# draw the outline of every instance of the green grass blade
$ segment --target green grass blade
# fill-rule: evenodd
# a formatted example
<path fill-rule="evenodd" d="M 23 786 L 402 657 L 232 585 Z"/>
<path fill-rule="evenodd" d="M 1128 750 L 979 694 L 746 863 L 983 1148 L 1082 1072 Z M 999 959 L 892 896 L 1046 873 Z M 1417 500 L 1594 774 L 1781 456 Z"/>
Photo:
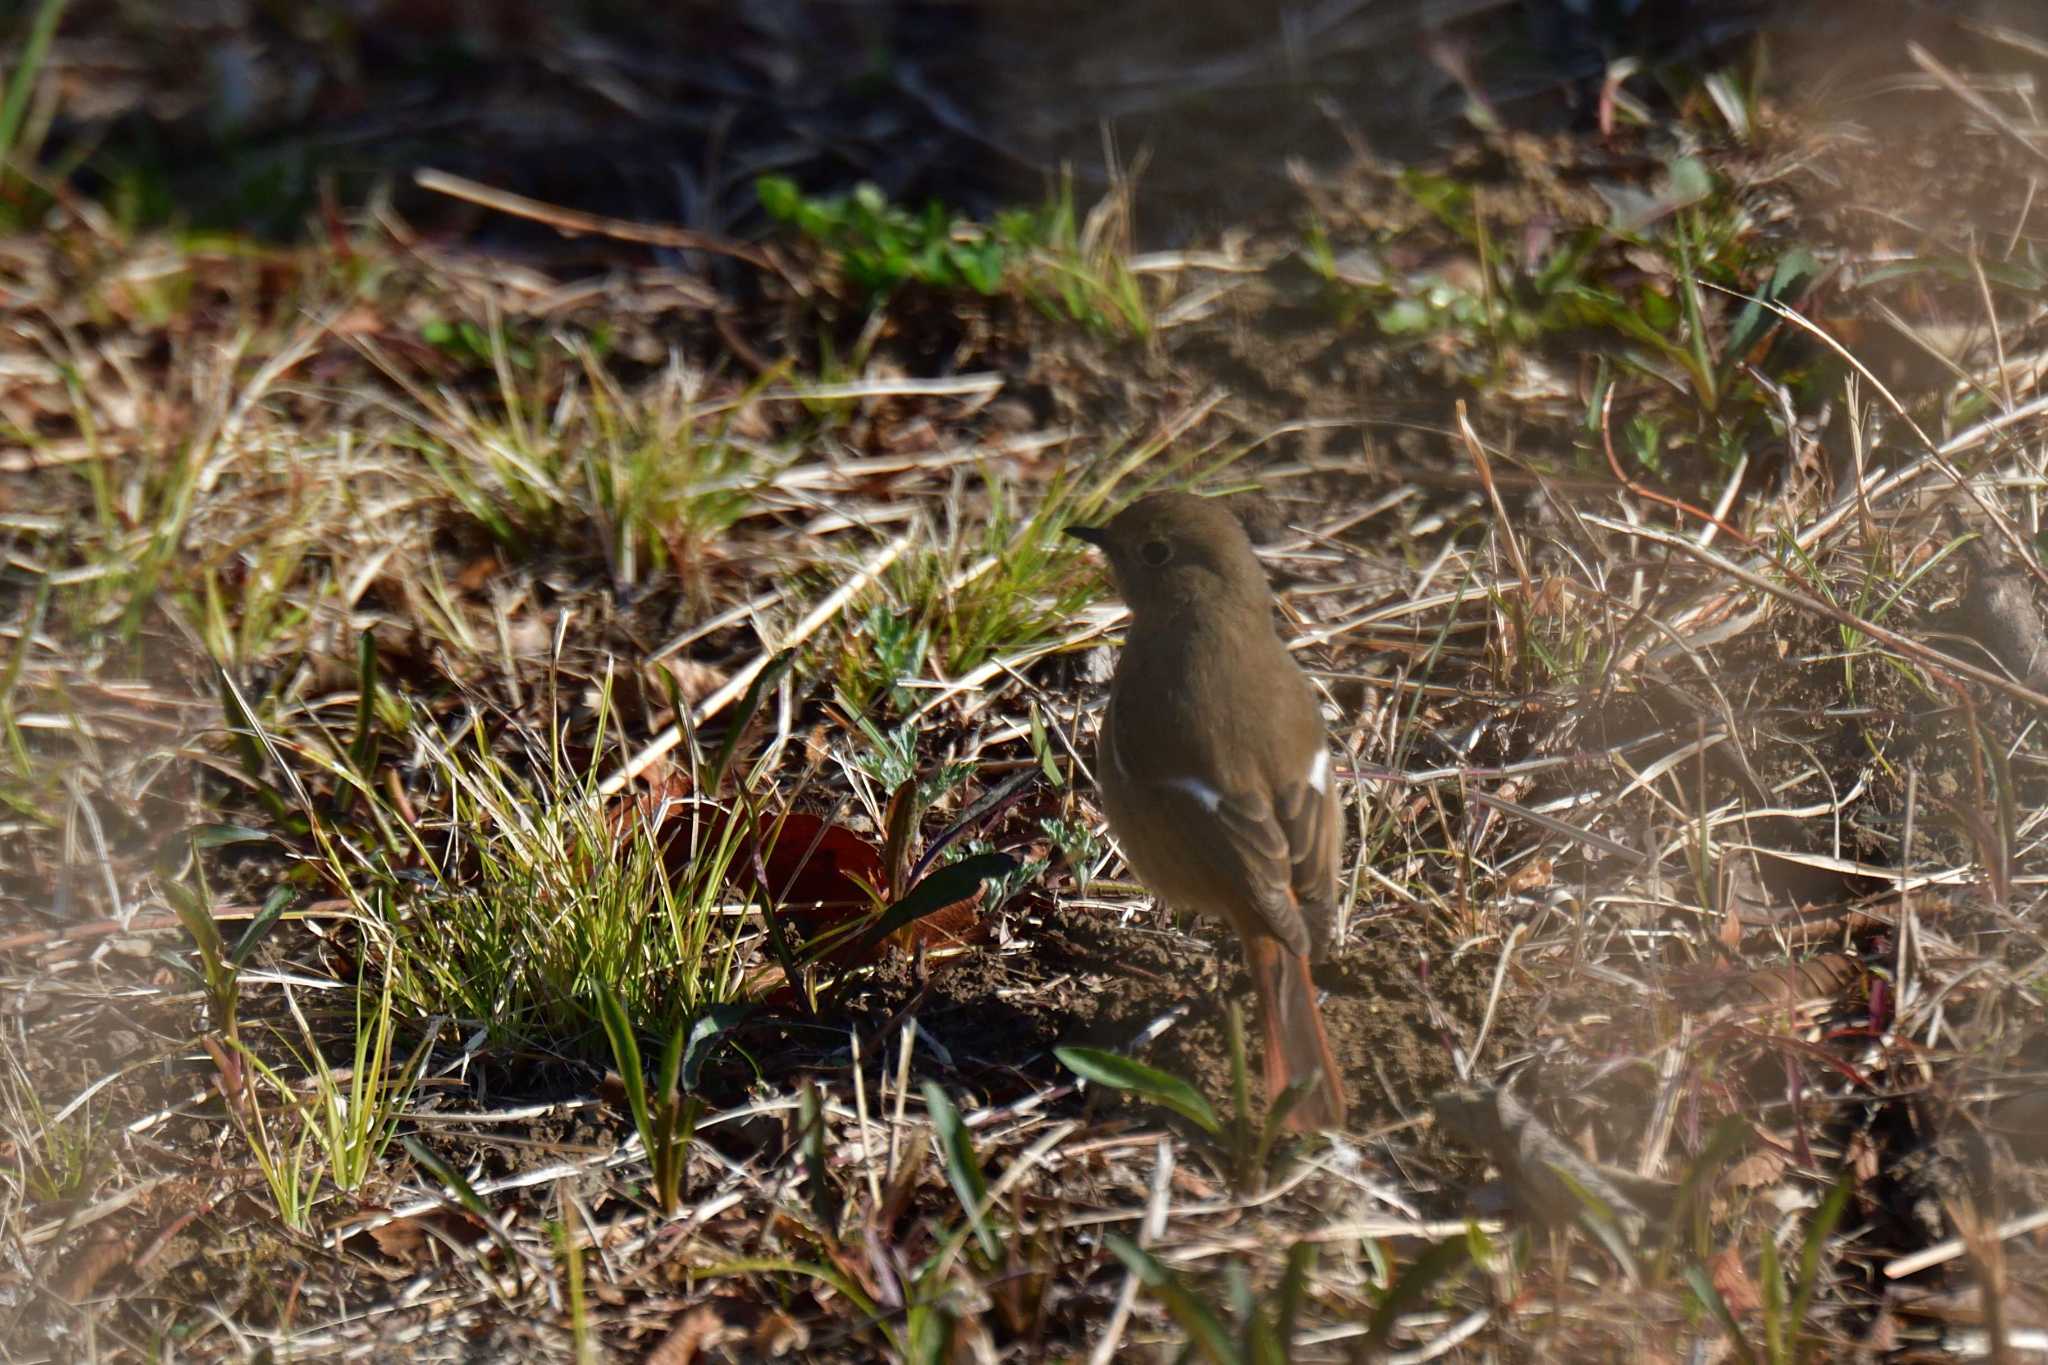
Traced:
<path fill-rule="evenodd" d="M 1140 1246 L 1118 1233 L 1107 1236 L 1106 1245 L 1163 1304 L 1188 1338 L 1190 1346 L 1214 1365 L 1247 1365 L 1244 1356 L 1217 1315 L 1190 1292 L 1177 1276 Z"/>
<path fill-rule="evenodd" d="M 682 1059 L 680 1077 L 683 1088 L 693 1091 L 697 1088 L 702 1067 L 717 1043 L 756 1011 L 754 1006 L 742 1003 L 728 1003 L 711 1006 L 695 1019 L 689 1028 Z"/>
<path fill-rule="evenodd" d="M 31 94 L 39 78 L 60 19 L 69 0 L 45 0 L 36 13 L 27 37 L 13 66 L 0 107 L 0 162 L 12 158 Z"/>
<path fill-rule="evenodd" d="M 249 957 L 285 912 L 295 904 L 299 893 L 287 886 L 279 886 L 272 891 L 257 914 L 253 916 L 228 955 L 229 961 L 238 969 L 245 965 Z"/>
<path fill-rule="evenodd" d="M 379 739 L 376 723 L 375 707 L 379 684 L 377 651 L 373 631 L 365 628 L 358 638 L 358 682 L 359 692 L 354 736 L 349 749 L 350 763 L 367 782 L 376 758 Z"/>
<path fill-rule="evenodd" d="M 656 1145 L 651 1120 L 642 1060 L 632 1023 L 616 993 L 608 984 L 600 984 L 597 1001 L 599 1017 L 607 1037 L 635 1125 L 651 1159 Z"/>
<path fill-rule="evenodd" d="M 481 1196 L 464 1177 L 413 1137 L 408 1135 L 400 1138 L 401 1144 L 411 1157 L 436 1182 L 450 1193 L 459 1206 L 496 1231 L 496 1224 Z"/>
<path fill-rule="evenodd" d="M 771 659 L 756 677 L 733 713 L 732 718 L 709 771 L 701 783 L 705 791 L 714 793 L 718 791 L 735 756 L 740 743 L 763 699 L 795 662 L 798 652 L 788 649 Z M 678 712 L 678 725 L 686 723 L 686 714 Z"/>
<path fill-rule="evenodd" d="M 1739 1324 L 1722 1296 L 1713 1284 L 1705 1269 L 1698 1265 L 1689 1265 L 1684 1270 L 1683 1277 L 1697 1299 L 1716 1319 L 1722 1327 L 1727 1341 L 1743 1365 L 1758 1365 L 1754 1351 L 1744 1337 Z"/>
<path fill-rule="evenodd" d="M 1853 1174 L 1845 1171 L 1823 1202 L 1810 1224 L 1801 1250 L 1796 1291 L 1789 1320 L 1793 1332 L 1797 1333 L 1804 1324 L 1818 1283 L 1821 1259 L 1827 1243 L 1844 1214 L 1855 1183 Z"/>
<path fill-rule="evenodd" d="M 985 1178 L 973 1149 L 971 1139 L 957 1111 L 943 1089 L 934 1082 L 926 1081 L 923 1087 L 929 1113 L 943 1153 L 949 1180 L 968 1217 L 984 1253 L 992 1260 L 1000 1259 L 1001 1247 L 985 1216 L 987 1193 Z"/>
<path fill-rule="evenodd" d="M 1090 1082 L 1140 1096 L 1184 1116 L 1212 1137 L 1221 1137 L 1222 1122 L 1206 1098 L 1189 1083 L 1176 1076 L 1119 1053 L 1087 1047 L 1055 1047 L 1054 1056 L 1072 1072 Z"/>
<path fill-rule="evenodd" d="M 1424 1299 L 1438 1282 L 1467 1262 L 1470 1246 L 1465 1238 L 1451 1238 L 1435 1244 L 1422 1253 L 1381 1296 L 1370 1320 L 1365 1338 L 1365 1354 L 1370 1358 L 1384 1352 L 1400 1314 Z"/>

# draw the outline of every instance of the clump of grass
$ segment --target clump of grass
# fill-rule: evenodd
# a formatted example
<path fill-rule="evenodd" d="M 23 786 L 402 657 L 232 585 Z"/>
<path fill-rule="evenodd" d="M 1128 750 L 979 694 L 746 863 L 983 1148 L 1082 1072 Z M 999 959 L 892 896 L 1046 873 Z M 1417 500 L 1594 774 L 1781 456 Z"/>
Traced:
<path fill-rule="evenodd" d="M 445 748 L 420 735 L 447 799 L 426 881 L 383 873 L 374 887 L 378 914 L 392 925 L 391 974 L 411 1007 L 486 1028 L 494 1039 L 590 1039 L 603 992 L 614 991 L 634 1017 L 665 1032 L 741 995 L 742 909 L 729 889 L 729 875 L 744 843 L 745 820 L 710 802 L 689 802 L 685 811 L 634 812 L 601 801 L 595 764 L 578 773 L 557 749 L 526 771 L 477 721 Z"/>
<path fill-rule="evenodd" d="M 386 372 L 406 387 L 414 402 L 410 431 L 393 438 L 417 451 L 445 496 L 461 507 L 510 555 L 526 558 L 542 548 L 585 545 L 594 536 L 614 581 L 636 585 L 664 572 L 693 575 L 705 546 L 752 509 L 780 461 L 766 447 L 740 438 L 731 425 L 751 391 L 716 400 L 706 398 L 704 375 L 673 362 L 652 383 L 630 392 L 612 372 L 597 339 L 577 335 L 521 336 L 499 316 L 483 323 L 437 324 L 431 334 L 469 360 L 486 363 L 496 380 L 491 404 L 478 404 L 450 389 L 429 390 L 386 360 Z"/>
<path fill-rule="evenodd" d="M 22 1059 L 10 1050 L 5 1074 L 0 1079 L 0 1122 L 17 1158 L 4 1178 L 16 1198 L 35 1204 L 69 1206 L 89 1196 L 110 1165 L 104 1133 L 100 1131 L 89 1105 L 62 1117 L 49 1112 L 22 1066 Z"/>
<path fill-rule="evenodd" d="M 206 1039 L 232 1118 L 265 1182 L 281 1224 L 295 1231 L 308 1231 L 324 1185 L 354 1195 L 382 1173 L 384 1159 L 428 1055 L 425 1041 L 400 1065 L 393 1054 L 400 1023 L 389 976 L 374 990 L 360 979 L 354 988 L 349 1065 L 337 1069 L 325 1059 L 321 1035 L 287 987 L 288 1009 L 299 1033 L 296 1043 L 273 1028 L 271 1038 L 306 1080 L 299 1084 L 247 1042 L 231 1038 L 229 1048 Z"/>
<path fill-rule="evenodd" d="M 857 713 L 883 703 L 900 713 L 920 704 L 913 681 L 960 681 L 1023 657 L 1055 640 L 1105 588 L 1100 568 L 1064 530 L 1105 519 L 1124 503 L 1155 488 L 1184 479 L 1194 470 L 1213 477 L 1236 456 L 1213 457 L 1200 447 L 1169 454 L 1162 437 L 1105 458 L 1099 471 L 1083 476 L 1060 472 L 1024 512 L 1018 489 L 987 468 L 973 481 L 957 481 L 934 510 L 938 528 L 894 564 L 879 589 L 879 598 L 837 643 L 828 666 L 841 699 Z"/>
<path fill-rule="evenodd" d="M 989 503 L 985 517 L 968 517 L 959 488 L 941 513 L 945 525 L 893 565 L 855 632 L 841 641 L 834 676 L 841 694 L 857 711 L 885 698 L 899 712 L 914 708 L 917 698 L 904 682 L 921 678 L 957 679 L 1002 654 L 1019 654 L 1048 639 L 1100 593 L 1100 573 L 1063 532 L 1082 502 L 1063 488 L 1052 490 L 1029 515 L 1020 511 L 1014 493 L 994 478 L 984 478 Z"/>

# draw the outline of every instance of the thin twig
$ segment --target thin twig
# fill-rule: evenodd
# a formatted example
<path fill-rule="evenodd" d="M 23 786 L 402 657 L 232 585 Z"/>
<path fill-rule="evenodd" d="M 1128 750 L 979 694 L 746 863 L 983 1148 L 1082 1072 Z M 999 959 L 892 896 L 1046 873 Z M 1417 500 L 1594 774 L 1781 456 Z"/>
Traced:
<path fill-rule="evenodd" d="M 557 206 L 431 168 L 419 168 L 414 175 L 414 182 L 424 189 L 553 227 L 565 236 L 593 235 L 673 249 L 701 251 L 733 258 L 779 275 L 794 286 L 798 284 L 780 262 L 763 249 L 710 234 L 670 225 L 641 223 Z"/>

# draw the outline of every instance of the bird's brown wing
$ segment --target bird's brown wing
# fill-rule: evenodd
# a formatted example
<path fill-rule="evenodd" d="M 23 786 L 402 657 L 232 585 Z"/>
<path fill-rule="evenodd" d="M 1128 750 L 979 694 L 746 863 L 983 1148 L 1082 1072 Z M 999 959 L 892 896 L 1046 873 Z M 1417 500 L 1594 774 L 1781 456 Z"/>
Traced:
<path fill-rule="evenodd" d="M 1127 855 L 1149 887 L 1179 908 L 1217 915 L 1236 922 L 1248 911 L 1254 922 L 1237 924 L 1241 932 L 1262 931 L 1300 953 L 1310 953 L 1318 943 L 1317 932 L 1298 907 L 1294 889 L 1295 853 L 1287 832 L 1268 802 L 1248 795 L 1220 793 L 1197 781 L 1185 779 L 1154 782 L 1104 783 L 1104 794 Z"/>
<path fill-rule="evenodd" d="M 1276 794 L 1275 808 L 1276 824 L 1284 836 L 1290 862 L 1289 887 L 1309 935 L 1311 957 L 1321 960 L 1335 928 L 1339 867 L 1339 810 L 1335 785 L 1325 762 L 1321 790 L 1305 780 L 1284 788 Z"/>

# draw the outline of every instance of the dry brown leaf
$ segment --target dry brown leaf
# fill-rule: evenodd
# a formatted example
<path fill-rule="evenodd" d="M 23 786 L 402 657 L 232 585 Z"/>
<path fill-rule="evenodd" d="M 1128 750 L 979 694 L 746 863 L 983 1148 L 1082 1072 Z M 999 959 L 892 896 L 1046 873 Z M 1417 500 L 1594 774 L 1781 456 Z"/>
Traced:
<path fill-rule="evenodd" d="M 753 1334 L 752 1347 L 758 1357 L 781 1357 L 806 1350 L 810 1340 L 809 1330 L 805 1325 L 779 1309 L 771 1309 L 756 1327 Z"/>
<path fill-rule="evenodd" d="M 1507 879 L 1506 890 L 1513 894 L 1523 894 L 1547 888 L 1553 883 L 1553 861 L 1548 857 L 1539 857 L 1526 863 Z"/>
<path fill-rule="evenodd" d="M 453 585 L 462 592 L 471 593 L 478 591 L 486 585 L 506 572 L 506 567 L 494 552 L 475 557 L 454 576 Z"/>
<path fill-rule="evenodd" d="M 651 678 L 658 693 L 666 697 L 666 686 L 661 679 L 664 674 L 674 681 L 677 693 L 685 703 L 693 705 L 716 691 L 729 680 L 729 674 L 716 666 L 692 659 L 671 656 L 649 666 Z"/>
<path fill-rule="evenodd" d="M 1725 1185 L 1739 1189 L 1754 1189 L 1774 1184 L 1782 1178 L 1788 1164 L 1787 1158 L 1774 1148 L 1761 1147 L 1730 1165 L 1722 1179 Z"/>
<path fill-rule="evenodd" d="M 379 312 L 365 305 L 359 305 L 345 311 L 328 325 L 330 331 L 337 335 L 375 335 L 385 331 L 385 320 Z"/>
<path fill-rule="evenodd" d="M 66 1302 L 76 1304 L 88 1298 L 106 1275 L 126 1262 L 133 1251 L 130 1238 L 111 1230 L 101 1230 L 93 1235 L 68 1258 L 51 1282 L 52 1293 Z"/>
<path fill-rule="evenodd" d="M 1738 1246 L 1730 1245 L 1712 1258 L 1709 1267 L 1711 1282 L 1731 1313 L 1738 1318 L 1759 1310 L 1762 1305 L 1760 1293 L 1745 1269 Z"/>
<path fill-rule="evenodd" d="M 701 1305 L 684 1314 L 676 1327 L 645 1356 L 645 1365 L 691 1365 L 701 1350 L 725 1327 L 722 1318 L 708 1305 Z"/>
<path fill-rule="evenodd" d="M 418 1253 L 427 1241 L 427 1234 L 415 1219 L 402 1218 L 371 1228 L 369 1235 L 383 1254 L 392 1260 L 408 1267 L 416 1263 Z"/>

